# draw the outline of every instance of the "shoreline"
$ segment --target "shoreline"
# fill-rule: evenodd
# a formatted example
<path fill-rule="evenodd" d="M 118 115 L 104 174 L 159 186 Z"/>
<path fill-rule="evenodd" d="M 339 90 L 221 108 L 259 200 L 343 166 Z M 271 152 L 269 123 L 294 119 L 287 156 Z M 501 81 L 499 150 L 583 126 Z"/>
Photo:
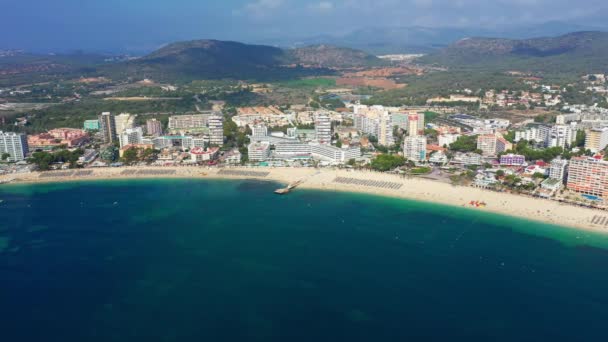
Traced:
<path fill-rule="evenodd" d="M 599 233 L 608 233 L 608 225 L 604 225 L 604 217 L 608 223 L 608 212 L 575 206 L 550 200 L 496 192 L 470 187 L 454 186 L 449 184 L 418 178 L 406 178 L 396 175 L 364 171 L 318 169 L 304 168 L 235 168 L 175 167 L 171 168 L 163 167 L 124 167 L 115 168 L 85 169 L 93 173 L 89 175 L 64 175 L 73 171 L 35 172 L 27 174 L 1 176 L 0 180 L 14 179 L 10 184 L 30 184 L 53 183 L 94 180 L 165 179 L 216 179 L 237 180 L 250 179 L 270 181 L 287 184 L 297 181 L 303 181 L 297 188 L 302 189 L 359 193 L 439 204 L 524 219 L 534 222 L 546 223 L 572 229 L 576 229 Z M 468 205 L 469 201 L 478 201 L 488 203 L 485 208 L 474 208 Z M 594 223 L 595 217 L 602 217 L 601 224 Z M 161 174 L 150 174 L 149 171 L 161 171 Z M 350 183 L 337 182 L 338 179 L 345 181 Z M 145 174 L 136 174 L 143 170 Z"/>

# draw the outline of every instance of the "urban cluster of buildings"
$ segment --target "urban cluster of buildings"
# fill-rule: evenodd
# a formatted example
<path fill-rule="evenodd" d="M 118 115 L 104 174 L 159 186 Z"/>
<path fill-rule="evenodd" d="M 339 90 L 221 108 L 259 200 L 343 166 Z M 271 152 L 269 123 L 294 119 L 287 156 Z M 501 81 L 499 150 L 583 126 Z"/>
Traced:
<path fill-rule="evenodd" d="M 250 161 L 263 162 L 296 162 L 306 163 L 313 159 L 332 164 L 343 164 L 352 159 L 357 159 L 361 157 L 361 146 L 356 144 L 346 144 L 339 146 L 332 145 L 334 138 L 331 115 L 327 112 L 321 111 L 314 114 L 314 131 L 305 130 L 303 131 L 296 128 L 288 128 L 286 135 L 282 132 L 274 133 L 269 131 L 267 126 L 263 124 L 253 125 L 248 148 L 248 157 Z"/>

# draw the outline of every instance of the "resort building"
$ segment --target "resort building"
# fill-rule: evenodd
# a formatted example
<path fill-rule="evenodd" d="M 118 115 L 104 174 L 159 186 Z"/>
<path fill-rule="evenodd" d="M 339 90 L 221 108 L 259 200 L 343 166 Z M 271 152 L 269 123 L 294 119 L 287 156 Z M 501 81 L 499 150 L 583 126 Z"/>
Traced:
<path fill-rule="evenodd" d="M 308 144 L 302 143 L 298 141 L 286 141 L 275 144 L 275 154 L 280 157 L 301 157 L 310 156 L 312 152 L 312 147 Z"/>
<path fill-rule="evenodd" d="M 84 122 L 83 129 L 87 131 L 99 131 L 100 129 L 100 124 L 99 120 L 85 120 Z"/>
<path fill-rule="evenodd" d="M 119 142 L 121 148 L 127 145 L 138 145 L 143 143 L 143 131 L 141 127 L 135 128 L 128 128 L 119 134 Z"/>
<path fill-rule="evenodd" d="M 565 148 L 572 145 L 576 139 L 576 134 L 577 130 L 573 126 L 567 125 L 556 125 L 551 128 L 550 134 L 546 146 L 549 147 L 560 147 Z"/>
<path fill-rule="evenodd" d="M 200 147 L 196 147 L 190 150 L 191 161 L 196 163 L 197 162 L 202 162 L 215 160 L 218 156 L 219 152 L 219 147 L 211 147 L 207 149 L 205 149 Z"/>
<path fill-rule="evenodd" d="M 208 114 L 182 115 L 169 117 L 168 126 L 169 130 L 192 129 L 199 129 L 207 127 L 208 120 L 213 114 Z"/>
<path fill-rule="evenodd" d="M 8 154 L 9 156 L 7 160 L 11 162 L 17 162 L 25 160 L 26 157 L 29 152 L 28 142 L 25 134 L 20 133 L 8 132 L 4 132 L 0 131 L 0 154 Z"/>
<path fill-rule="evenodd" d="M 135 116 L 132 115 L 127 113 L 122 113 L 114 117 L 116 129 L 116 134 L 121 134 L 126 130 L 134 127 L 135 121 Z"/>
<path fill-rule="evenodd" d="M 556 159 L 554 159 L 551 163 L 551 165 L 549 171 L 549 178 L 552 179 L 558 180 L 563 183 L 566 180 L 567 172 L 568 161 L 560 158 Z"/>
<path fill-rule="evenodd" d="M 443 134 L 438 136 L 438 145 L 443 147 L 444 146 L 449 146 L 457 141 L 457 139 L 462 135 L 458 134 Z"/>
<path fill-rule="evenodd" d="M 236 164 L 241 164 L 242 159 L 242 155 L 240 151 L 238 149 L 234 149 L 230 151 L 229 151 L 224 154 L 224 160 L 227 164 L 238 165 Z"/>
<path fill-rule="evenodd" d="M 311 149 L 311 153 L 313 157 L 321 160 L 328 161 L 334 163 L 344 163 L 351 159 L 356 159 L 361 157 L 361 151 L 360 147 L 346 147 L 340 148 L 330 145 L 314 144 L 310 144 Z"/>
<path fill-rule="evenodd" d="M 267 126 L 262 124 L 257 124 L 259 125 L 255 125 L 250 129 L 252 129 L 252 133 L 251 135 L 252 139 L 268 136 L 268 130 Z"/>
<path fill-rule="evenodd" d="M 248 145 L 248 156 L 250 161 L 265 161 L 269 159 L 271 151 L 269 142 L 253 142 Z"/>
<path fill-rule="evenodd" d="M 496 154 L 511 150 L 513 149 L 513 145 L 511 143 L 501 136 L 497 136 L 496 141 Z"/>
<path fill-rule="evenodd" d="M 327 112 L 316 112 L 315 115 L 315 128 L 317 143 L 327 145 L 331 144 L 332 139 L 332 135 L 331 118 Z"/>
<path fill-rule="evenodd" d="M 482 135 L 478 136 L 477 143 L 477 149 L 482 151 L 482 156 L 495 156 L 497 152 L 497 139 L 496 135 L 492 134 Z"/>
<path fill-rule="evenodd" d="M 163 135 L 162 124 L 159 120 L 156 119 L 150 119 L 146 121 L 146 131 L 147 135 L 157 137 Z"/>
<path fill-rule="evenodd" d="M 519 142 L 520 140 L 540 142 L 545 143 L 549 138 L 551 131 L 551 127 L 543 124 L 530 124 L 526 129 L 515 132 L 515 136 L 514 141 Z"/>
<path fill-rule="evenodd" d="M 425 136 L 409 136 L 404 138 L 403 149 L 404 153 L 404 157 L 410 160 L 421 162 L 426 160 L 426 154 L 427 140 Z"/>
<path fill-rule="evenodd" d="M 483 164 L 483 158 L 481 155 L 474 153 L 459 153 L 454 156 L 454 157 L 451 162 L 453 164 L 457 164 L 466 166 L 471 165 L 476 165 L 478 166 Z"/>
<path fill-rule="evenodd" d="M 506 155 L 502 155 L 500 158 L 500 165 L 503 166 L 521 166 L 525 165 L 525 157 L 522 155 L 508 154 Z"/>
<path fill-rule="evenodd" d="M 219 115 L 213 115 L 209 117 L 207 123 L 209 130 L 209 140 L 210 144 L 218 146 L 222 146 L 224 144 L 223 117 Z"/>
<path fill-rule="evenodd" d="M 46 133 L 36 135 L 28 136 L 28 145 L 31 150 L 50 150 L 61 146 L 65 146 L 70 148 L 79 146 L 88 141 L 89 137 L 87 132 L 79 129 L 66 128 L 52 129 Z"/>
<path fill-rule="evenodd" d="M 103 137 L 104 143 L 109 144 L 114 144 L 117 140 L 117 136 L 116 125 L 114 116 L 109 112 L 104 112 L 99 116 L 100 131 Z"/>
<path fill-rule="evenodd" d="M 600 129 L 591 129 L 586 132 L 585 149 L 590 151 L 596 153 L 605 149 L 608 144 L 608 126 Z"/>
<path fill-rule="evenodd" d="M 190 136 L 163 136 L 152 139 L 153 144 L 156 149 L 173 148 L 178 148 L 184 150 L 192 148 L 193 142 L 194 139 Z"/>
<path fill-rule="evenodd" d="M 578 157 L 571 159 L 568 169 L 568 178 L 567 185 L 568 189 L 588 195 L 606 198 L 608 195 L 608 162 L 599 159 L 586 157 Z"/>
<path fill-rule="evenodd" d="M 424 132 L 424 114 L 420 113 L 416 114 L 410 114 L 408 117 L 408 135 L 411 137 L 417 136 Z"/>
<path fill-rule="evenodd" d="M 430 155 L 429 162 L 435 164 L 443 165 L 447 164 L 449 160 L 448 159 L 447 155 L 443 152 L 441 151 L 437 151 Z"/>

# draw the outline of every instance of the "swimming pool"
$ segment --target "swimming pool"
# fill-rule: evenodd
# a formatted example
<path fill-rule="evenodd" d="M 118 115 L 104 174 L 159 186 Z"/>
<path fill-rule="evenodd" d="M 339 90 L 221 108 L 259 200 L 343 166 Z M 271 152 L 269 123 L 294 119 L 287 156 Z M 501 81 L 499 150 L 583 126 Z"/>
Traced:
<path fill-rule="evenodd" d="M 600 202 L 604 200 L 603 199 L 599 197 L 592 195 L 585 195 L 587 194 L 581 196 L 584 197 L 584 198 L 589 200 L 594 201 Z"/>

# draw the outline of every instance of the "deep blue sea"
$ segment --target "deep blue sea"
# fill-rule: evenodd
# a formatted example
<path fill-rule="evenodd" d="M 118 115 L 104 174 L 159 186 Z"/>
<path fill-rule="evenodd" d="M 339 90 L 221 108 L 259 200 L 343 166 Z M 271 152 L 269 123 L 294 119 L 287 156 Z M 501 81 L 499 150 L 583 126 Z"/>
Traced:
<path fill-rule="evenodd" d="M 140 180 L 36 185 L 12 185 L 0 187 L 0 303 L 0 339 L 7 342 L 46 341 L 282 341 L 606 341 L 608 337 L 608 236 L 488 214 L 468 209 L 355 194 L 299 190 L 283 198 L 272 193 L 277 184 L 251 181 Z"/>

